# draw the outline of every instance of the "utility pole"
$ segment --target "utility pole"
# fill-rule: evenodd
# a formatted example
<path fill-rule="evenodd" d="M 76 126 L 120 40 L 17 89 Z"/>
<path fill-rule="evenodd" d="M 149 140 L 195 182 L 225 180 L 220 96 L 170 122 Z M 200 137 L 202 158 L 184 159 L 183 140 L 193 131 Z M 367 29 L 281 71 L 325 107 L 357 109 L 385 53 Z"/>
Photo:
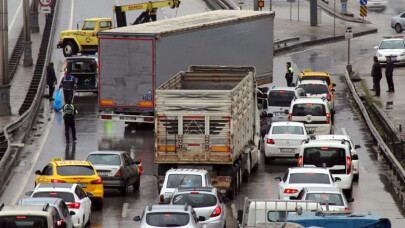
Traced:
<path fill-rule="evenodd" d="M 24 48 L 24 55 L 23 64 L 25 67 L 34 65 L 33 64 L 32 53 L 32 44 L 31 37 L 30 24 L 30 20 L 31 14 L 30 16 L 29 0 L 23 0 L 23 7 L 24 27 L 24 42 L 23 40 Z"/>
<path fill-rule="evenodd" d="M 33 0 L 32 2 L 31 17 L 31 32 L 34 33 L 39 33 L 39 27 L 38 16 L 39 12 L 38 11 L 38 2 L 37 0 Z"/>
<path fill-rule="evenodd" d="M 8 8 L 7 0 L 0 0 L 0 72 L 1 76 L 0 93 L 0 116 L 11 115 L 10 96 L 9 71 L 8 60 L 8 12 L 7 8 Z"/>

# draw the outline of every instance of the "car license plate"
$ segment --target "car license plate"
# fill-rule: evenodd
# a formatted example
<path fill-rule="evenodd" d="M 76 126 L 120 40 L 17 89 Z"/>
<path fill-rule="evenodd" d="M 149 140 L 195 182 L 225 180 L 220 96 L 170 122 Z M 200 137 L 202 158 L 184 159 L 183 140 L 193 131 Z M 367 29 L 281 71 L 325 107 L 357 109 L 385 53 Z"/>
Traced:
<path fill-rule="evenodd" d="M 134 120 L 137 118 L 129 117 L 122 116 L 121 115 L 120 120 Z"/>
<path fill-rule="evenodd" d="M 97 172 L 99 176 L 108 176 L 109 174 L 109 172 Z"/>
<path fill-rule="evenodd" d="M 294 152 L 296 151 L 292 148 L 280 148 L 280 152 Z"/>
<path fill-rule="evenodd" d="M 394 57 L 391 57 L 392 62 L 393 61 L 397 61 L 397 57 L 396 56 L 392 56 Z"/>
<path fill-rule="evenodd" d="M 85 183 L 79 183 L 77 184 L 83 188 L 87 188 L 87 184 Z"/>

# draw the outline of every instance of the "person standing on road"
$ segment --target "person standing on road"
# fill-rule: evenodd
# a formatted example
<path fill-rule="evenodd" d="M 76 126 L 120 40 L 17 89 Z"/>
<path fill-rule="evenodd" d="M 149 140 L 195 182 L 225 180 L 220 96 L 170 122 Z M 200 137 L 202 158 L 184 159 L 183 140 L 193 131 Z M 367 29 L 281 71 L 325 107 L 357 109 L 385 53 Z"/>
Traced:
<path fill-rule="evenodd" d="M 292 86 L 293 76 L 294 71 L 291 65 L 291 62 L 288 62 L 286 63 L 287 71 L 285 75 L 286 81 L 287 81 L 287 85 L 288 87 Z"/>
<path fill-rule="evenodd" d="M 62 79 L 59 89 L 63 88 L 65 104 L 67 104 L 69 100 L 71 104 L 73 97 L 76 87 L 76 79 L 75 77 L 71 75 L 70 71 L 68 68 L 66 75 Z"/>
<path fill-rule="evenodd" d="M 386 58 L 387 62 L 386 65 L 386 69 L 385 73 L 387 81 L 388 87 L 387 93 L 388 92 L 395 92 L 394 87 L 393 78 L 393 74 L 394 66 L 392 61 L 391 60 L 391 56 L 387 56 Z"/>
<path fill-rule="evenodd" d="M 57 82 L 57 80 L 54 69 L 54 65 L 53 62 L 50 62 L 47 68 L 47 83 L 49 90 L 49 100 L 55 100 L 53 99 L 53 95 L 55 88 L 55 86 Z"/>
<path fill-rule="evenodd" d="M 79 114 L 78 113 L 78 111 L 76 108 L 71 102 L 71 100 L 68 100 L 66 104 L 62 107 L 64 123 L 65 123 L 65 132 L 66 142 L 69 142 L 70 138 L 70 130 L 71 128 L 73 141 L 75 141 L 77 140 L 76 136 L 75 121 L 75 115 Z"/>
<path fill-rule="evenodd" d="M 380 95 L 380 81 L 382 77 L 382 69 L 380 64 L 378 61 L 378 60 L 377 56 L 374 56 L 373 59 L 374 63 L 372 67 L 371 75 L 373 78 L 373 87 L 375 91 L 375 96 L 379 97 Z"/>

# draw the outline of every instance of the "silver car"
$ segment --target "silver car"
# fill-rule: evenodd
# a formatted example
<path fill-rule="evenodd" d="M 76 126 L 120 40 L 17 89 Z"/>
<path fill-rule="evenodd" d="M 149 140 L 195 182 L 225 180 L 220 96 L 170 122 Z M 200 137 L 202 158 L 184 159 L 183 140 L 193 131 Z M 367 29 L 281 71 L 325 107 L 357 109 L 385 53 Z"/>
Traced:
<path fill-rule="evenodd" d="M 171 205 L 191 205 L 195 211 L 197 215 L 197 217 L 201 219 L 200 223 L 206 225 L 203 227 L 216 228 L 221 228 L 226 227 L 226 209 L 225 202 L 229 201 L 229 199 L 223 199 L 217 189 L 212 187 L 188 187 L 186 188 L 180 188 L 176 189 L 171 200 Z"/>
<path fill-rule="evenodd" d="M 124 151 L 95 151 L 97 152 L 92 152 L 87 156 L 86 160 L 92 163 L 103 182 L 104 188 L 116 188 L 120 189 L 122 195 L 126 195 L 128 191 L 128 187 L 132 184 L 134 191 L 139 189 L 140 185 L 140 172 L 137 166 L 139 163 L 138 161 L 134 162 L 128 153 Z"/>
<path fill-rule="evenodd" d="M 394 28 L 397 33 L 402 33 L 402 32 L 405 27 L 405 12 L 404 12 L 400 14 L 392 17 L 391 22 L 391 27 Z"/>
<path fill-rule="evenodd" d="M 202 227 L 198 220 L 203 220 L 203 218 L 197 218 L 196 213 L 192 207 L 188 205 L 153 205 L 151 204 L 144 209 L 142 216 L 136 216 L 132 219 L 135 221 L 140 221 L 140 228 L 148 228 L 167 227 L 190 228 L 197 228 Z"/>

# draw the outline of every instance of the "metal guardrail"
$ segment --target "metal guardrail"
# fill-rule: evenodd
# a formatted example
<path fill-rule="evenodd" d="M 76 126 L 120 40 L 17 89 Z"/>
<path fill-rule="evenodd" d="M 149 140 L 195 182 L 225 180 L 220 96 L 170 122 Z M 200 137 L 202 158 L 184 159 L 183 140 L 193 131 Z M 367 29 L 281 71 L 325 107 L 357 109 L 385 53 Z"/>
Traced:
<path fill-rule="evenodd" d="M 11 123 L 4 128 L 4 135 L 6 146 L 7 146 L 4 155 L 0 161 L 0 186 L 3 186 L 10 173 L 17 156 L 12 157 L 14 154 L 11 149 L 10 142 L 15 133 L 20 130 L 23 132 L 22 141 L 24 141 L 28 134 L 40 109 L 40 105 L 42 100 L 46 79 L 46 75 L 45 66 L 49 63 L 50 53 L 52 49 L 53 39 L 55 28 L 54 26 L 56 18 L 55 16 L 58 11 L 59 1 L 55 0 L 52 6 L 52 12 L 48 15 L 41 43 L 40 49 L 32 82 L 30 88 L 36 85 L 35 93 L 29 96 L 33 96 L 31 103 L 25 112 L 21 114 L 17 120 Z"/>
<path fill-rule="evenodd" d="M 283 39 L 274 41 L 274 48 L 280 48 L 280 47 L 283 43 L 285 48 L 287 45 L 287 43 L 294 42 L 295 42 L 299 41 L 300 37 L 293 37 L 291 38 Z"/>
<path fill-rule="evenodd" d="M 405 171 L 404 169 L 393 154 L 390 149 L 387 145 L 384 140 L 380 135 L 378 131 L 371 120 L 366 108 L 363 103 L 359 96 L 358 96 L 354 86 L 350 78 L 349 74 L 347 70 L 345 70 L 345 76 L 346 82 L 349 88 L 356 103 L 360 110 L 373 137 L 377 143 L 377 145 L 382 153 L 381 153 L 384 157 L 389 167 L 393 172 L 393 174 L 399 182 L 401 186 L 400 191 L 403 191 L 405 186 Z"/>

